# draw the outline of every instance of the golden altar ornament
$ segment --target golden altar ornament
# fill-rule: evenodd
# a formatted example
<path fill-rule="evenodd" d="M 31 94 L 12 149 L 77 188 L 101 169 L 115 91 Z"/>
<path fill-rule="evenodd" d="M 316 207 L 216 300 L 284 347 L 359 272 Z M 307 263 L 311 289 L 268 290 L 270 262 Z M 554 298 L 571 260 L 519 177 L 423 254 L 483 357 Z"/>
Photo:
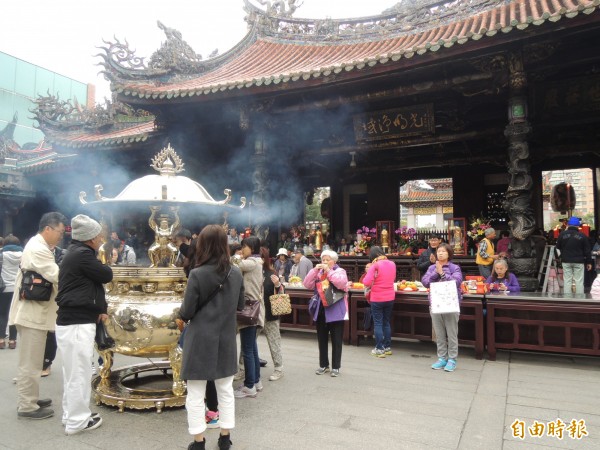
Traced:
<path fill-rule="evenodd" d="M 80 201 L 85 205 L 106 207 L 127 205 L 128 210 L 137 208 L 141 211 L 150 211 L 148 224 L 155 234 L 154 242 L 148 250 L 151 267 L 129 266 L 113 266 L 113 280 L 105 285 L 108 308 L 108 318 L 105 323 L 108 334 L 116 341 L 113 348 L 99 352 L 104 361 L 100 374 L 91 381 L 96 403 L 118 407 L 121 413 L 125 408 L 140 409 L 155 409 L 160 413 L 164 407 L 184 406 L 186 397 L 186 383 L 180 379 L 182 352 L 178 344 L 180 332 L 176 322 L 187 282 L 183 269 L 174 265 L 178 250 L 171 241 L 180 224 L 179 213 L 181 207 L 191 208 L 202 207 L 205 211 L 220 212 L 224 210 L 239 210 L 245 206 L 245 197 L 241 198 L 241 206 L 230 205 L 231 190 L 225 189 L 226 199 L 216 202 L 200 184 L 177 174 L 183 171 L 183 162 L 169 145 L 152 159 L 152 166 L 160 175 L 150 175 L 134 180 L 116 198 L 105 198 L 100 194 L 103 189 L 100 184 L 95 187 L 96 201 L 87 203 L 85 191 L 80 193 Z M 116 369 L 112 369 L 114 353 L 145 358 L 169 358 L 161 361 L 151 361 Z M 166 378 L 170 370 L 172 377 Z"/>

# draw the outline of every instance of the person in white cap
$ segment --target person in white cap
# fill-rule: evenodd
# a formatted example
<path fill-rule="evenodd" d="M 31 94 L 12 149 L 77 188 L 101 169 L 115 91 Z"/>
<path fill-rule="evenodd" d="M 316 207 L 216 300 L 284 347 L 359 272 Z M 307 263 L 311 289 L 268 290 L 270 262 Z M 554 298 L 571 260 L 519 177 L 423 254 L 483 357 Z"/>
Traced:
<path fill-rule="evenodd" d="M 59 290 L 56 300 L 59 307 L 56 323 L 56 339 L 63 363 L 63 415 L 62 420 L 67 436 L 97 428 L 102 424 L 102 419 L 99 415 L 91 413 L 90 407 L 92 367 L 90 363 L 93 357 L 96 324 L 101 320 L 107 320 L 107 306 L 103 284 L 112 281 L 113 276 L 112 269 L 107 265 L 103 265 L 95 255 L 102 243 L 101 235 L 102 229 L 100 224 L 86 215 L 79 214 L 71 220 L 72 234 L 72 241 L 62 262 L 59 278 Z"/>
<path fill-rule="evenodd" d="M 289 257 L 287 248 L 280 248 L 276 256 L 274 263 L 275 274 L 279 277 L 280 281 L 284 276 L 284 281 L 288 282 L 293 263 Z"/>
<path fill-rule="evenodd" d="M 19 418 L 42 419 L 53 417 L 54 411 L 50 408 L 52 399 L 39 399 L 39 386 L 43 364 L 47 333 L 54 330 L 57 306 L 54 300 L 58 292 L 59 269 L 51 249 L 60 243 L 65 231 L 66 217 L 59 212 L 50 212 L 43 215 L 40 220 L 37 234 L 29 240 L 23 251 L 21 262 L 21 269 L 17 274 L 9 317 L 9 325 L 16 325 L 19 338 L 19 357 L 17 377 L 18 399 L 17 413 Z M 53 285 L 49 300 L 45 301 L 28 300 L 21 298 L 20 291 L 24 272 L 34 272 Z"/>

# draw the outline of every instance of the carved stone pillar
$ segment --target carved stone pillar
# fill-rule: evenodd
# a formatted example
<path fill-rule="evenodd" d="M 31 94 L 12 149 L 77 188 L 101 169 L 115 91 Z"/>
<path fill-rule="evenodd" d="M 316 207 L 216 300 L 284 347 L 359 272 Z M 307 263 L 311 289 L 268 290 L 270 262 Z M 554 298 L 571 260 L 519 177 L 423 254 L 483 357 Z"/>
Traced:
<path fill-rule="evenodd" d="M 532 202 L 532 180 L 530 173 L 529 151 L 527 138 L 531 131 L 531 127 L 527 119 L 527 78 L 523 68 L 523 61 L 520 53 L 516 53 L 509 56 L 509 71 L 510 95 L 508 103 L 508 114 L 509 122 L 504 132 L 509 144 L 508 151 L 508 171 L 510 175 L 510 180 L 505 199 L 504 207 L 509 216 L 509 225 L 513 237 L 510 263 L 510 268 L 518 277 L 523 290 L 532 291 L 538 288 L 536 260 L 533 242 L 530 237 L 536 227 Z"/>
<path fill-rule="evenodd" d="M 251 225 L 253 229 L 253 234 L 263 240 L 267 239 L 269 232 L 268 224 L 263 222 L 268 215 L 266 200 L 267 179 L 266 166 L 266 157 L 267 145 L 264 136 L 261 132 L 256 138 L 255 143 L 254 153 L 251 159 L 254 165 L 252 178 L 253 184 L 253 192 L 251 204 L 253 222 Z"/>

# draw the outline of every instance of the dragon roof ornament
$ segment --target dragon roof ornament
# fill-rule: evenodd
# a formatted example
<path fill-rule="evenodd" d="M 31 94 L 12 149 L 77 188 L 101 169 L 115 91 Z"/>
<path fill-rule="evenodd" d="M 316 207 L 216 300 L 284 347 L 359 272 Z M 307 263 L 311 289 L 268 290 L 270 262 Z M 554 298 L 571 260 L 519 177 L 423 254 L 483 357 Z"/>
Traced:
<path fill-rule="evenodd" d="M 54 96 L 48 92 L 46 96 L 39 95 L 35 101 L 36 107 L 29 111 L 34 114 L 34 118 L 38 123 L 37 127 L 45 131 L 68 131 L 74 129 L 82 129 L 88 131 L 105 131 L 120 124 L 125 123 L 129 125 L 131 121 L 136 122 L 152 120 L 152 116 L 145 110 L 135 109 L 124 103 L 116 101 L 112 102 L 105 98 L 105 105 L 98 104 L 90 109 L 83 106 L 75 99 L 73 101 L 60 99 L 59 95 Z"/>
<path fill-rule="evenodd" d="M 403 0 L 378 15 L 349 19 L 333 19 L 329 18 L 316 20 L 290 17 L 297 7 L 294 1 L 288 0 L 288 10 L 282 9 L 283 1 L 272 2 L 264 0 L 255 0 L 268 7 L 264 11 L 248 0 L 244 0 L 244 8 L 247 13 L 246 20 L 250 28 L 257 27 L 259 35 L 266 36 L 285 41 L 335 42 L 354 42 L 379 39 L 384 35 L 388 37 L 402 34 L 418 32 L 437 27 L 475 15 L 511 0 Z"/>
<path fill-rule="evenodd" d="M 192 48 L 182 37 L 181 32 L 166 26 L 158 20 L 157 25 L 165 33 L 166 39 L 158 50 L 154 52 L 146 63 L 145 58 L 134 55 L 136 50 L 131 50 L 127 41 L 122 42 L 115 37 L 115 42 L 103 40 L 106 46 L 98 47 L 105 52 L 96 55 L 104 60 L 97 64 L 105 68 L 101 72 L 108 81 L 114 81 L 119 78 L 132 80 L 164 77 L 170 79 L 174 76 L 198 75 L 214 67 L 218 54 L 217 50 L 210 54 L 208 60 L 203 60 L 202 55 L 196 53 Z"/>

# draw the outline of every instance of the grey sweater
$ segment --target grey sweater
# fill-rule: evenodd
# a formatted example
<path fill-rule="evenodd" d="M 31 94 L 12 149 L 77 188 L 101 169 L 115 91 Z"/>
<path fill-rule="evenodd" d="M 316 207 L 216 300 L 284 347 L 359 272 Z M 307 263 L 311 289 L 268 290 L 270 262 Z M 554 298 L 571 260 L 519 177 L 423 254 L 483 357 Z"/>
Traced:
<path fill-rule="evenodd" d="M 265 317 L 265 308 L 263 296 L 263 258 L 251 256 L 240 261 L 237 266 L 242 270 L 245 293 L 245 297 L 255 300 L 259 300 L 261 304 L 261 307 L 258 326 L 264 327 Z"/>

